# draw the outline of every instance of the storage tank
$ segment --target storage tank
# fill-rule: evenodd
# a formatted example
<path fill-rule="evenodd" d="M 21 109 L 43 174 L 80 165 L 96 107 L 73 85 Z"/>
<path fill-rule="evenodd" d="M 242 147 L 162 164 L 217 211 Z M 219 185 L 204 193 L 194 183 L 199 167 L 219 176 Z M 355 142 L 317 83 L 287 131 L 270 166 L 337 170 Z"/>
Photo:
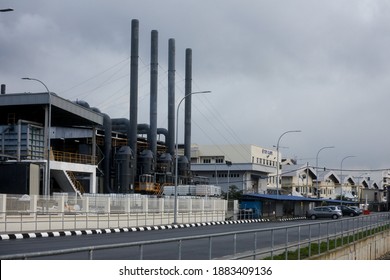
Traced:
<path fill-rule="evenodd" d="M 162 153 L 158 159 L 157 166 L 157 172 L 159 172 L 173 174 L 173 158 L 171 154 L 169 153 Z"/>
<path fill-rule="evenodd" d="M 187 184 L 190 178 L 191 173 L 190 169 L 190 165 L 188 160 L 186 156 L 180 156 L 178 159 L 178 170 L 179 180 L 179 184 Z"/>
<path fill-rule="evenodd" d="M 137 166 L 138 172 L 136 173 L 140 175 L 145 174 L 152 174 L 154 171 L 154 158 L 153 154 L 151 150 L 143 150 L 138 157 L 138 161 Z"/>
<path fill-rule="evenodd" d="M 114 161 L 116 173 L 114 187 L 115 185 L 115 191 L 119 193 L 129 193 L 133 192 L 134 188 L 133 184 L 134 180 L 134 156 L 130 147 L 128 146 L 121 146 L 114 156 Z"/>

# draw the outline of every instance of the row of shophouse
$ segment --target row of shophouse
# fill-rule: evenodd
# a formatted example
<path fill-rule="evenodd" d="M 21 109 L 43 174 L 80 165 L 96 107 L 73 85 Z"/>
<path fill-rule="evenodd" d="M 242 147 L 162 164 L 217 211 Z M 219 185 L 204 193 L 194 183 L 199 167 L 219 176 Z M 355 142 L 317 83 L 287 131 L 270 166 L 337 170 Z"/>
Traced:
<path fill-rule="evenodd" d="M 198 176 L 203 176 L 208 178 L 212 184 L 222 186 L 222 191 L 228 192 L 228 186 L 235 186 L 246 195 L 254 194 L 269 195 L 276 194 L 314 199 L 320 199 L 337 200 L 341 199 L 362 204 L 376 205 L 377 210 L 386 209 L 390 184 L 390 170 L 383 170 L 377 176 L 380 180 L 375 180 L 372 173 L 347 171 L 336 169 L 318 168 L 307 163 L 303 165 L 298 164 L 293 160 L 282 160 L 276 173 L 278 167 L 276 151 L 253 145 L 193 145 L 191 153 L 191 170 Z M 280 180 L 277 185 L 277 176 Z"/>

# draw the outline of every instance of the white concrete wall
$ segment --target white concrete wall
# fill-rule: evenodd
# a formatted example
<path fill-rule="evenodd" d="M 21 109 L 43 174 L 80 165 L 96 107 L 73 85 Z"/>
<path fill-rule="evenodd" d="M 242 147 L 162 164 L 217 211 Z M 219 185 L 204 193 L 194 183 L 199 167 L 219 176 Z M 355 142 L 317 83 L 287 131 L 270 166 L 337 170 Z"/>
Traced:
<path fill-rule="evenodd" d="M 174 220 L 174 197 L 169 196 L 160 198 L 137 195 L 84 195 L 82 199 L 78 197 L 61 193 L 51 197 L 39 196 L 21 196 L 0 194 L 0 233 L 17 233 L 31 231 L 92 229 L 116 227 L 128 227 L 172 224 Z M 177 223 L 189 223 L 219 221 L 225 220 L 226 212 L 226 200 L 207 197 L 178 197 L 177 210 Z M 6 205 L 8 200 L 10 204 Z"/>

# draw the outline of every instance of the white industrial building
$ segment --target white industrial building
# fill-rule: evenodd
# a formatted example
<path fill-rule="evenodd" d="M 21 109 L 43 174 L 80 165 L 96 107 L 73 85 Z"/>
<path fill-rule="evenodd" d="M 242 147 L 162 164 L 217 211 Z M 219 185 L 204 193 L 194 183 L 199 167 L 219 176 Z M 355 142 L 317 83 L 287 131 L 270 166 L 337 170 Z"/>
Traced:
<path fill-rule="evenodd" d="M 191 147 L 191 170 L 195 176 L 208 178 L 210 184 L 221 186 L 223 191 L 227 192 L 229 186 L 235 185 L 245 193 L 271 193 L 275 191 L 276 180 L 277 155 L 275 150 L 270 149 L 248 144 L 227 145 L 203 145 L 193 144 Z"/>

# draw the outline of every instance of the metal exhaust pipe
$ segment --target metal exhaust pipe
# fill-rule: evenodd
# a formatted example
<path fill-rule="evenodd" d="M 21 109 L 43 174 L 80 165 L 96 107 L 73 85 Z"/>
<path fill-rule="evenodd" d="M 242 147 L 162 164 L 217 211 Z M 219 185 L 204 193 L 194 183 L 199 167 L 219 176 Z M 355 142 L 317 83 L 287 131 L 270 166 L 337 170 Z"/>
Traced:
<path fill-rule="evenodd" d="M 184 157 L 185 155 L 190 163 L 191 161 L 191 113 L 192 101 L 192 97 L 190 94 L 192 91 L 192 49 L 188 48 L 186 49 L 185 68 L 185 96 L 187 96 L 185 100 L 185 124 L 184 147 Z"/>
<path fill-rule="evenodd" d="M 138 104 L 138 67 L 139 45 L 139 21 L 136 19 L 132 20 L 131 39 L 131 54 L 130 77 L 130 123 L 128 135 L 128 144 L 132 150 L 134 154 L 135 160 L 135 165 L 137 158 L 137 128 Z"/>
<path fill-rule="evenodd" d="M 155 29 L 151 33 L 151 58 L 150 81 L 150 140 L 149 145 L 154 157 L 157 158 L 157 100 L 158 70 L 158 33 Z"/>
<path fill-rule="evenodd" d="M 173 157 L 175 153 L 174 141 L 175 137 L 175 40 L 171 38 L 168 43 L 168 137 L 167 142 L 168 154 L 169 152 Z"/>

